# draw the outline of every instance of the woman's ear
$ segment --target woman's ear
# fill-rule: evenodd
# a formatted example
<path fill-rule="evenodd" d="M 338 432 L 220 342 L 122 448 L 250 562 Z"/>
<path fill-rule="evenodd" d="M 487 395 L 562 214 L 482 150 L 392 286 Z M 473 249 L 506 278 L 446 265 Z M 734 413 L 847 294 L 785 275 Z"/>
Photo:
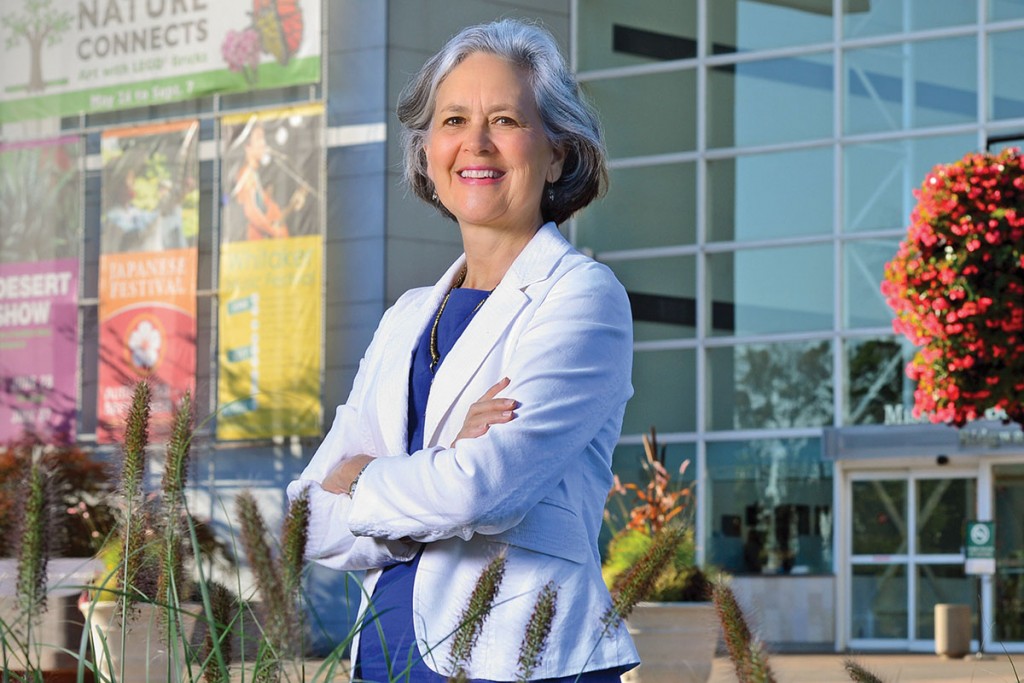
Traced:
<path fill-rule="evenodd" d="M 546 178 L 547 182 L 551 184 L 555 183 L 561 176 L 566 156 L 565 148 L 561 145 L 553 146 L 553 154 Z"/>

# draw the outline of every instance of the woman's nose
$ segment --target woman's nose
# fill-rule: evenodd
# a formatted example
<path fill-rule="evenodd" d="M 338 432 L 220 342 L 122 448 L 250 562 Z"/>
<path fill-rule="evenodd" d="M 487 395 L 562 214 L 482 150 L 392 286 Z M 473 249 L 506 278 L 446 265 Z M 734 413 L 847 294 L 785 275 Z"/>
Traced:
<path fill-rule="evenodd" d="M 475 124 L 469 127 L 467 138 L 465 144 L 468 151 L 478 154 L 493 152 L 493 141 L 491 137 L 489 127 L 485 124 Z"/>

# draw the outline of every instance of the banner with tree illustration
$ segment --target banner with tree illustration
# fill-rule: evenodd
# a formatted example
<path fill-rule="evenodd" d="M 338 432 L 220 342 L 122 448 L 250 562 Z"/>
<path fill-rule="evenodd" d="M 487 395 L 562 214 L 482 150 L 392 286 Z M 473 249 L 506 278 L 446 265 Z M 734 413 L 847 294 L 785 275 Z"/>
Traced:
<path fill-rule="evenodd" d="M 75 440 L 78 366 L 78 307 L 79 248 L 81 240 L 81 142 L 75 137 L 0 145 L 0 442 L 7 442 L 30 433 L 48 442 Z"/>
<path fill-rule="evenodd" d="M 323 108 L 317 105 L 303 107 L 226 117 L 222 121 L 223 153 L 219 323 L 218 438 L 228 440 L 263 438 L 279 435 L 320 435 L 321 334 L 322 320 L 322 199 L 321 195 Z"/>
<path fill-rule="evenodd" d="M 170 422 L 174 404 L 186 390 L 194 390 L 196 362 L 196 316 L 198 209 L 198 121 L 187 121 L 106 131 L 102 138 L 102 178 L 99 301 L 99 362 L 97 416 L 97 440 L 104 444 L 116 440 L 135 383 L 143 378 L 153 386 L 152 423 L 158 432 Z"/>
<path fill-rule="evenodd" d="M 174 102 L 219 93 L 244 91 L 320 81 L 321 2 L 317 0 L 81 0 L 5 0 L 0 15 L 0 69 L 0 123 L 51 116 L 62 116 Z"/>

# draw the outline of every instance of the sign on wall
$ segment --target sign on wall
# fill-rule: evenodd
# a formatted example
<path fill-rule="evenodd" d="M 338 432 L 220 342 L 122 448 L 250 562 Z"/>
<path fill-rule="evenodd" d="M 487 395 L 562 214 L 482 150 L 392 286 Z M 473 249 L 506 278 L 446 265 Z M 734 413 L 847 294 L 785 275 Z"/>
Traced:
<path fill-rule="evenodd" d="M 0 442 L 6 442 L 30 433 L 47 442 L 75 439 L 77 394 L 79 245 L 81 240 L 80 199 L 80 140 L 74 136 L 50 140 L 0 145 Z"/>
<path fill-rule="evenodd" d="M 965 562 L 965 574 L 972 575 L 994 575 L 996 570 L 994 521 L 968 521 L 966 525 Z"/>
<path fill-rule="evenodd" d="M 100 331 L 97 418 L 97 441 L 105 444 L 118 439 L 135 382 L 142 380 L 150 381 L 153 391 L 151 418 L 157 432 L 170 422 L 174 405 L 184 392 L 194 388 L 196 363 L 196 316 L 198 209 L 198 121 L 188 121 L 106 131 L 102 140 L 103 173 L 100 270 L 98 315 Z"/>
<path fill-rule="evenodd" d="M 51 116 L 62 116 L 160 104 L 210 95 L 314 82 L 320 79 L 320 0 L 44 0 L 5 0 L 0 17 L 0 118 L 0 123 Z"/>
<path fill-rule="evenodd" d="M 320 413 L 323 237 L 321 233 L 323 202 L 320 193 L 323 110 L 318 104 L 302 107 L 223 118 L 222 213 L 219 300 L 219 357 L 217 438 L 229 440 L 264 438 L 280 435 L 319 435 Z"/>

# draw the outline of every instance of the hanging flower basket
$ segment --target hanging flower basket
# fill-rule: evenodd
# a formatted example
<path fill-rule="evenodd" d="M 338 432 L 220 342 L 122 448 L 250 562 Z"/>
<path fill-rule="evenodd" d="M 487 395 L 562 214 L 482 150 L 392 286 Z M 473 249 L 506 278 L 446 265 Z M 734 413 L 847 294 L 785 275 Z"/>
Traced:
<path fill-rule="evenodd" d="M 1008 149 L 998 154 L 972 153 L 954 163 L 936 166 L 913 194 L 917 199 L 906 238 L 900 243 L 896 256 L 886 265 L 881 290 L 894 313 L 893 328 L 920 348 L 907 367 L 907 375 L 917 382 L 913 415 L 960 427 L 994 409 L 1002 419 L 1024 425 L 1024 177 L 1024 161 L 1018 149 Z"/>

